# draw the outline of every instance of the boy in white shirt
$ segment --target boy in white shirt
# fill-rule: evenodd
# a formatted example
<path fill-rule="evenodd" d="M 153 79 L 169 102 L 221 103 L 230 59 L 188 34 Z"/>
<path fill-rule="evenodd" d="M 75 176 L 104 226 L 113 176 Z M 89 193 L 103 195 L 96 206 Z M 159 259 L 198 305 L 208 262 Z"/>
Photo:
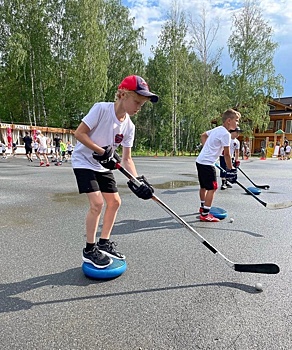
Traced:
<path fill-rule="evenodd" d="M 45 160 L 47 168 L 49 165 L 50 167 L 49 161 L 47 155 L 47 142 L 48 138 L 42 134 L 40 130 L 37 130 L 36 133 L 36 141 L 37 141 L 39 145 L 38 150 L 38 156 L 40 160 L 40 166 L 43 166 Z M 44 161 L 42 160 L 42 156 L 44 157 Z"/>
<path fill-rule="evenodd" d="M 222 121 L 223 125 L 207 131 L 201 135 L 201 140 L 203 147 L 196 161 L 196 164 L 200 186 L 200 199 L 201 203 L 200 210 L 200 221 L 216 222 L 221 221 L 209 213 L 213 202 L 215 192 L 218 187 L 216 175 L 215 163 L 224 149 L 224 157 L 227 168 L 226 178 L 231 182 L 235 182 L 237 177 L 236 173 L 236 169 L 233 169 L 230 151 L 230 146 L 231 136 L 229 130 L 235 129 L 238 127 L 238 123 L 241 116 L 240 113 L 232 109 L 227 109 L 222 116 Z"/>
<path fill-rule="evenodd" d="M 86 193 L 90 207 L 86 219 L 86 246 L 83 250 L 83 261 L 90 263 L 97 268 L 105 268 L 113 262 L 112 257 L 123 261 L 126 257 L 115 249 L 116 243 L 109 240 L 111 233 L 121 201 L 112 171 L 115 167 L 112 158 L 118 146 L 122 145 L 122 160 L 124 167 L 136 177 L 138 176 L 131 154 L 134 139 L 135 127 L 130 117 L 136 114 L 147 101 L 158 102 L 158 96 L 150 92 L 147 83 L 139 76 L 133 75 L 125 78 L 118 87 L 115 102 L 104 102 L 96 103 L 84 118 L 75 132 L 75 136 L 78 141 L 71 158 L 73 170 L 76 177 L 79 193 Z M 151 199 L 154 190 L 144 177 L 139 177 L 139 181 L 144 184 L 138 188 L 133 187 L 132 182 L 127 183 L 130 188 L 138 197 L 145 199 Z M 97 230 L 104 202 L 106 203 L 100 239 L 98 243 L 95 242 Z"/>
<path fill-rule="evenodd" d="M 231 154 L 233 164 L 236 168 L 240 166 L 239 156 L 240 144 L 239 140 L 237 138 L 239 135 L 240 129 L 239 127 L 233 130 L 230 130 L 231 137 L 230 148 L 230 156 Z M 221 186 L 221 190 L 224 190 L 228 188 L 232 188 L 232 185 L 226 180 L 225 176 L 225 172 L 221 170 L 220 173 L 220 177 L 222 182 Z M 220 155 L 220 165 L 222 169 L 226 170 L 226 163 L 224 158 L 224 154 Z"/>

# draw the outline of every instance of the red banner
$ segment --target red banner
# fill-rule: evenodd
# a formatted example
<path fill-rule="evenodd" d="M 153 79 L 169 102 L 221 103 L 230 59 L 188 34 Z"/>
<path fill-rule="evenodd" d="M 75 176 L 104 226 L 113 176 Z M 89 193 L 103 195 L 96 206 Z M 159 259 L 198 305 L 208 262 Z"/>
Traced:
<path fill-rule="evenodd" d="M 8 147 L 9 149 L 12 148 L 12 131 L 10 127 L 8 128 L 7 129 L 7 135 Z"/>

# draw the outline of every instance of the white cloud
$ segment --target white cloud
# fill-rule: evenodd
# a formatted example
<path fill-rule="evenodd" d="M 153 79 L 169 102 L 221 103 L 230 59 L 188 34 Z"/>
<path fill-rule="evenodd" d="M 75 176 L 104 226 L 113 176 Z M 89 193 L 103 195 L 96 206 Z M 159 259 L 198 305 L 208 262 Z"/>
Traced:
<path fill-rule="evenodd" d="M 290 61 L 292 54 L 292 43 L 291 39 L 292 27 L 292 18 L 290 8 L 291 0 L 257 0 L 262 12 L 263 17 L 273 29 L 273 40 L 280 44 L 276 53 L 274 62 L 277 72 L 285 76 L 286 80 L 284 96 L 292 96 L 292 78 L 289 67 Z M 225 47 L 222 57 L 222 68 L 225 72 L 231 69 L 231 65 L 226 47 L 226 44 L 231 32 L 232 16 L 234 12 L 239 10 L 243 5 L 245 1 L 239 0 L 177 0 L 180 9 L 191 15 L 194 18 L 199 15 L 203 5 L 205 6 L 210 22 L 219 17 L 220 21 L 220 29 L 217 35 L 217 43 L 218 47 Z M 168 12 L 171 8 L 174 2 L 173 0 L 159 0 L 155 1 L 147 0 L 122 0 L 122 4 L 129 7 L 131 16 L 135 18 L 135 27 L 144 27 L 144 33 L 147 40 L 146 46 L 140 49 L 146 58 L 151 56 L 150 47 L 157 45 L 158 39 L 162 26 L 165 21 Z"/>

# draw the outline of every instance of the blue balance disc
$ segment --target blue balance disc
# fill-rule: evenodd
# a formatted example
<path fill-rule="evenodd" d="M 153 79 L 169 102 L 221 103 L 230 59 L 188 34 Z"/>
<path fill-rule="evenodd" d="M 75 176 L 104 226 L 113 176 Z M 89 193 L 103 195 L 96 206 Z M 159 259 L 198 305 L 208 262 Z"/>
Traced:
<path fill-rule="evenodd" d="M 210 211 L 210 215 L 211 214 L 215 217 L 221 220 L 222 219 L 226 218 L 227 216 L 227 211 L 222 208 L 216 207 L 211 207 Z"/>
<path fill-rule="evenodd" d="M 251 192 L 256 195 L 259 195 L 261 193 L 261 189 L 260 189 L 256 187 L 248 187 L 247 189 Z M 249 194 L 248 191 L 247 193 Z"/>
<path fill-rule="evenodd" d="M 95 279 L 110 279 L 115 278 L 121 275 L 125 272 L 127 268 L 127 264 L 125 260 L 120 260 L 112 258 L 113 262 L 113 263 L 105 268 L 97 268 L 93 266 L 93 265 L 89 263 L 83 262 L 82 267 L 83 272 L 87 277 Z"/>

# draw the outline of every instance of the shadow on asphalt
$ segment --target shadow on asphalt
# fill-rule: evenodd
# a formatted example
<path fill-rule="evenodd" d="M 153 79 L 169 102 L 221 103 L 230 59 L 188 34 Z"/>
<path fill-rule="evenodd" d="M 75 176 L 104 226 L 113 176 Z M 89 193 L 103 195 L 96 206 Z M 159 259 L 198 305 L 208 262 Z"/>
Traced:
<path fill-rule="evenodd" d="M 15 296 L 16 295 L 47 286 L 51 286 L 51 288 L 71 285 L 85 287 L 94 284 L 107 282 L 107 280 L 95 280 L 89 279 L 84 276 L 80 267 L 53 274 L 31 278 L 23 281 L 5 284 L 0 284 L 0 313 L 14 312 L 24 310 L 28 310 L 35 306 L 59 304 L 60 303 L 107 298 L 128 295 L 135 295 L 147 293 L 154 293 L 178 290 L 190 289 L 200 287 L 205 287 L 214 286 L 238 289 L 246 293 L 255 294 L 260 293 L 252 286 L 239 283 L 227 282 L 223 282 L 172 286 L 156 288 L 136 290 L 121 292 L 102 294 L 98 295 L 84 296 L 52 300 L 46 300 L 38 302 L 33 302 Z"/>
<path fill-rule="evenodd" d="M 167 217 L 164 218 L 144 220 L 139 219 L 135 220 L 127 220 L 117 221 L 112 231 L 112 235 L 119 234 L 132 234 L 132 233 L 152 231 L 156 229 L 159 230 L 167 229 L 168 230 L 177 229 L 182 226 L 171 217 Z M 246 230 L 230 228 L 221 228 L 216 224 L 212 227 L 194 226 L 194 230 L 200 229 L 204 229 L 220 231 L 236 232 L 245 233 L 254 237 L 258 237 L 259 238 L 264 236 L 255 232 L 250 231 Z M 192 214 L 186 214 L 184 215 L 180 215 L 181 218 L 186 217 L 192 216 L 197 219 L 192 223 L 202 223 L 199 220 L 199 216 Z M 189 222 L 188 225 L 192 226 Z M 211 223 L 207 223 L 208 225 Z"/>

